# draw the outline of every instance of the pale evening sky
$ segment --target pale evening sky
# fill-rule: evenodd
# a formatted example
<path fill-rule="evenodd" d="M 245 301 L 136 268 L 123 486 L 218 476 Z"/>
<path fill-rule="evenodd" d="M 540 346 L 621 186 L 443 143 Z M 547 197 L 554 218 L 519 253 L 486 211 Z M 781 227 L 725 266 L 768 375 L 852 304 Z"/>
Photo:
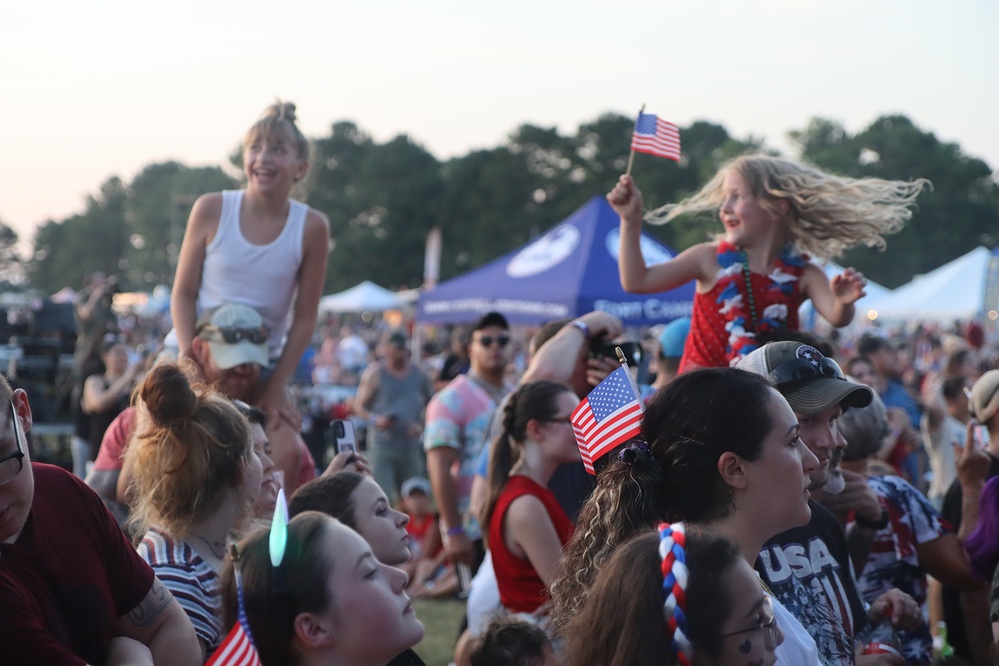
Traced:
<path fill-rule="evenodd" d="M 882 114 L 899 113 L 999 170 L 999 39 L 999 1 L 975 0 L 946 4 L 924 0 L 509 0 L 499 3 L 435 0 L 325 0 L 243 1 L 0 0 L 0 58 L 4 98 L 0 137 L 0 218 L 28 240 L 39 223 L 83 211 L 86 196 L 113 174 L 128 181 L 147 164 L 174 159 L 192 166 L 224 163 L 258 113 L 277 96 L 297 103 L 302 127 L 308 136 L 327 136 L 331 123 L 351 119 L 381 142 L 405 132 L 441 159 L 497 145 L 522 122 L 555 127 L 566 134 L 608 110 L 632 116 L 640 105 L 682 125 L 701 119 L 720 124 L 736 137 L 763 136 L 772 147 L 786 150 L 785 134 L 816 116 L 831 118 L 855 133 Z"/>

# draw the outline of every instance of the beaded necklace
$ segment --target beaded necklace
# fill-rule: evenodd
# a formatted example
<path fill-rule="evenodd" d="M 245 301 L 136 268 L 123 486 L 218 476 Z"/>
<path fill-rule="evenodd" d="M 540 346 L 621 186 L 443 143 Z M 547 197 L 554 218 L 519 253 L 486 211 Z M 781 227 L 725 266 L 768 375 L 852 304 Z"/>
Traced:
<path fill-rule="evenodd" d="M 717 260 L 721 268 L 717 285 L 720 294 L 717 299 L 720 314 L 725 321 L 725 329 L 728 333 L 728 345 L 726 351 L 729 357 L 736 360 L 749 353 L 758 347 L 755 341 L 756 335 L 762 332 L 786 328 L 789 310 L 798 306 L 798 281 L 808 260 L 807 256 L 798 252 L 792 244 L 785 245 L 767 277 L 769 283 L 766 287 L 766 303 L 762 310 L 758 311 L 746 251 L 726 241 L 719 241 L 717 253 Z"/>

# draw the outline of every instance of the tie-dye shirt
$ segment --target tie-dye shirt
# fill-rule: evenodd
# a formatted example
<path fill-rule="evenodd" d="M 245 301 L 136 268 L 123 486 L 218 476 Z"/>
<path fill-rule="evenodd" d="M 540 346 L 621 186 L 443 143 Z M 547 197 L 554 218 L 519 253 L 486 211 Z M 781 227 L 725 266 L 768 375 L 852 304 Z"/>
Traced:
<path fill-rule="evenodd" d="M 894 476 L 876 476 L 868 479 L 868 483 L 877 495 L 889 515 L 889 525 L 876 533 L 858 585 L 861 596 L 869 603 L 888 590 L 894 587 L 910 595 L 921 605 L 925 603 L 927 594 L 926 574 L 920 567 L 916 550 L 917 545 L 936 540 L 951 531 L 941 516 L 918 490 L 901 478 Z M 928 626 L 924 622 L 919 629 L 909 632 L 899 631 L 898 635 L 902 645 L 902 652 L 907 664 L 930 664 L 932 657 L 932 641 Z"/>
<path fill-rule="evenodd" d="M 438 447 L 449 447 L 458 450 L 458 461 L 457 470 L 452 470 L 457 490 L 458 506 L 467 536 L 474 540 L 482 537 L 477 521 L 470 515 L 469 506 L 471 487 L 491 416 L 497 404 L 486 391 L 477 384 L 469 375 L 459 375 L 433 397 L 427 407 L 424 437 L 424 449 L 428 451 Z"/>

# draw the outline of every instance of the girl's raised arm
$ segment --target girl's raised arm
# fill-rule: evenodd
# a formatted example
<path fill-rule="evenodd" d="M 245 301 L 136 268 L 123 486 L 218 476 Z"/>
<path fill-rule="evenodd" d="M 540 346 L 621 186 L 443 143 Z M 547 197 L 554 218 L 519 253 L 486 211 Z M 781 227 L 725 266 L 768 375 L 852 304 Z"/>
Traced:
<path fill-rule="evenodd" d="M 647 266 L 641 250 L 642 195 L 630 176 L 621 176 L 617 185 L 607 196 L 608 201 L 621 218 L 621 229 L 619 251 L 619 271 L 622 287 L 629 293 L 651 293 L 667 291 L 695 279 L 713 283 L 711 265 L 714 261 L 714 247 L 707 243 L 694 246 L 679 254 L 671 261 L 651 266 Z"/>
<path fill-rule="evenodd" d="M 819 266 L 809 263 L 805 268 L 802 278 L 802 294 L 811 300 L 816 310 L 835 327 L 847 326 L 853 319 L 855 314 L 855 302 L 864 296 L 867 282 L 863 275 L 852 268 L 848 268 L 840 275 L 835 276 L 831 282 Z"/>

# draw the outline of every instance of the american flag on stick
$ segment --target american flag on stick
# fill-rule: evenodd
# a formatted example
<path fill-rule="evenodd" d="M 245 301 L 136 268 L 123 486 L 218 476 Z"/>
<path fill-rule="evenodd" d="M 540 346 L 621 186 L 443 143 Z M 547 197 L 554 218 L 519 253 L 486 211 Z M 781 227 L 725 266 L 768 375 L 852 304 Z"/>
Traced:
<path fill-rule="evenodd" d="M 644 410 L 644 403 L 627 366 L 622 365 L 597 385 L 571 414 L 571 421 L 585 469 L 591 474 L 595 474 L 594 462 L 619 445 L 640 434 L 641 421 Z"/>
<path fill-rule="evenodd" d="M 680 138 L 677 126 L 670 122 L 660 119 L 654 114 L 647 114 L 640 112 L 636 122 L 632 138 L 631 149 L 636 152 L 646 153 L 670 159 L 680 162 Z"/>

